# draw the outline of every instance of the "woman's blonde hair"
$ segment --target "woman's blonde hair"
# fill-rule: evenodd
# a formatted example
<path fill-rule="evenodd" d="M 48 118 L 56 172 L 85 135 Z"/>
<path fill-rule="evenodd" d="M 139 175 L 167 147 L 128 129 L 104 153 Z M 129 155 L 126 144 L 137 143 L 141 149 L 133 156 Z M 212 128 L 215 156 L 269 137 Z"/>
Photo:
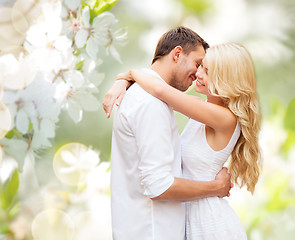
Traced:
<path fill-rule="evenodd" d="M 247 190 L 253 193 L 260 174 L 261 166 L 261 155 L 258 140 L 261 122 L 259 103 L 256 88 L 256 80 L 252 58 L 247 50 L 241 45 L 231 43 L 227 43 L 214 46 L 208 49 L 205 57 L 209 69 L 208 74 L 210 81 L 208 81 L 209 92 L 215 95 L 221 97 L 226 107 L 230 109 L 236 116 L 241 128 L 241 134 L 232 152 L 229 166 L 229 170 L 232 175 L 233 181 L 241 187 L 247 185 Z"/>

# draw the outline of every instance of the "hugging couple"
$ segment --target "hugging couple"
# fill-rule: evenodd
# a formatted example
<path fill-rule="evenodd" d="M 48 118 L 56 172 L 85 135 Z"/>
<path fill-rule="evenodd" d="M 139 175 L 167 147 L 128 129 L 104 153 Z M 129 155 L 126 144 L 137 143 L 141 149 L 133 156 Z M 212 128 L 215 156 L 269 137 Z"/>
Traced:
<path fill-rule="evenodd" d="M 166 32 L 158 42 L 152 63 L 149 69 L 133 70 L 119 74 L 114 84 L 106 95 L 103 104 L 108 118 L 114 105 L 120 105 L 114 117 L 111 159 L 111 199 L 113 240 L 214 240 L 243 240 L 248 238 L 239 219 L 224 197 L 228 196 L 233 182 L 241 187 L 246 186 L 248 191 L 253 193 L 260 174 L 260 150 L 258 144 L 258 136 L 260 128 L 260 115 L 256 89 L 256 81 L 252 59 L 248 51 L 240 44 L 226 43 L 210 47 L 199 35 L 190 29 L 182 26 Z M 188 122 L 180 137 L 173 111 L 177 111 L 189 117 Z M 206 96 L 206 100 L 183 93 L 193 84 L 196 92 Z M 222 166 L 228 160 L 228 169 Z"/>

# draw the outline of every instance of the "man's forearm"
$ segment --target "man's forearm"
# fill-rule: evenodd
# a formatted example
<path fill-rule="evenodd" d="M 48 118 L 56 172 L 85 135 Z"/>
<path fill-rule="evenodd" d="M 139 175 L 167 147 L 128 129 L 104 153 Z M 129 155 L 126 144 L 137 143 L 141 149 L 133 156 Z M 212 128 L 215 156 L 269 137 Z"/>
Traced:
<path fill-rule="evenodd" d="M 226 184 L 225 184 L 220 181 L 215 180 L 213 181 L 196 181 L 179 178 L 175 178 L 174 182 L 173 183 L 170 187 L 170 188 L 160 195 L 157 197 L 151 199 L 154 200 L 165 200 L 186 201 L 190 201 L 202 198 L 223 195 L 227 188 Z"/>

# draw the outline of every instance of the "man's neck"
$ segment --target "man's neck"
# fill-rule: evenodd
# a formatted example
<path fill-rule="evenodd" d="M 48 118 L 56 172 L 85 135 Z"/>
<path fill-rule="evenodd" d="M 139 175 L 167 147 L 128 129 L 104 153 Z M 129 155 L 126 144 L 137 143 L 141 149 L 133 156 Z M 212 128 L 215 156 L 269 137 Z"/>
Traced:
<path fill-rule="evenodd" d="M 170 83 L 170 80 L 171 68 L 169 72 L 169 68 L 166 65 L 161 63 L 161 62 L 156 61 L 156 62 L 151 65 L 151 69 L 157 73 L 158 73 L 161 78 L 168 84 Z"/>

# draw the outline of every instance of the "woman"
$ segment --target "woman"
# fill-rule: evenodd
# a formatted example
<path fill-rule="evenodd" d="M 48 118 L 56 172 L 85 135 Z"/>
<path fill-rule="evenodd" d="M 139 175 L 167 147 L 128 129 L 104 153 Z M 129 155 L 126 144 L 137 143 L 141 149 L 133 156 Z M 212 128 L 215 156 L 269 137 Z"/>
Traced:
<path fill-rule="evenodd" d="M 215 176 L 230 156 L 229 170 L 235 183 L 241 187 L 245 186 L 253 194 L 260 172 L 260 152 L 258 144 L 258 135 L 260 127 L 260 118 L 256 87 L 256 81 L 252 59 L 247 50 L 241 45 L 228 43 L 217 45 L 208 49 L 205 57 L 196 74 L 196 83 L 195 88 L 196 92 L 207 96 L 207 101 L 186 94 L 170 86 L 157 78 L 138 70 L 131 70 L 128 75 L 120 75 L 119 79 L 132 79 L 154 96 L 164 101 L 177 111 L 187 115 L 190 119 L 181 136 L 182 148 L 183 174 L 185 178 L 204 181 L 214 180 Z M 239 240 L 248 238 L 237 216 L 224 198 L 213 197 L 187 202 L 186 229 L 187 239 L 235 239 Z M 117 97 L 126 89 L 118 90 Z"/>

